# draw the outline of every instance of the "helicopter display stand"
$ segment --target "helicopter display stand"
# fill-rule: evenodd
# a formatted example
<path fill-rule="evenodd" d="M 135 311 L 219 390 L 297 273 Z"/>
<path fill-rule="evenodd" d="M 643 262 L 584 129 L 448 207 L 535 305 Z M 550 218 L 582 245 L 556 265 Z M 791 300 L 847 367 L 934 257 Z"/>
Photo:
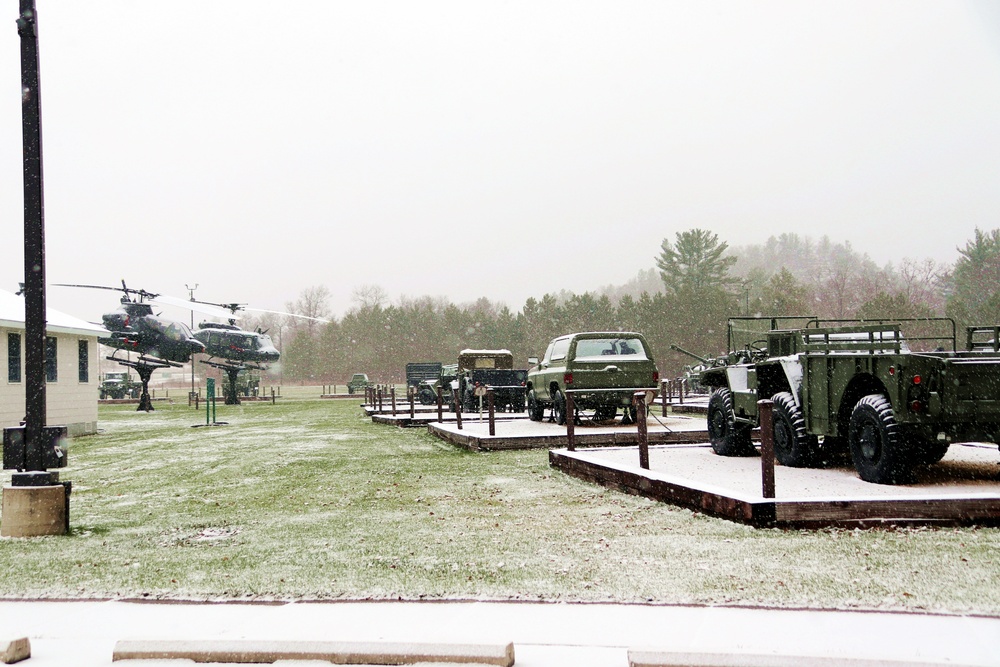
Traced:
<path fill-rule="evenodd" d="M 150 412 L 155 410 L 149 393 L 148 384 L 154 371 L 158 369 L 172 367 L 180 367 L 181 365 L 177 363 L 145 357 L 141 357 L 137 360 L 123 359 L 119 359 L 113 356 L 108 356 L 107 359 L 128 367 L 135 369 L 141 381 L 141 392 L 137 411 L 143 411 Z"/>
<path fill-rule="evenodd" d="M 228 391 L 223 402 L 227 405 L 238 405 L 241 403 L 239 399 L 237 388 L 238 378 L 239 373 L 252 368 L 254 369 L 263 370 L 263 367 L 256 365 L 217 362 L 209 360 L 203 360 L 200 362 L 225 372 L 228 380 Z"/>

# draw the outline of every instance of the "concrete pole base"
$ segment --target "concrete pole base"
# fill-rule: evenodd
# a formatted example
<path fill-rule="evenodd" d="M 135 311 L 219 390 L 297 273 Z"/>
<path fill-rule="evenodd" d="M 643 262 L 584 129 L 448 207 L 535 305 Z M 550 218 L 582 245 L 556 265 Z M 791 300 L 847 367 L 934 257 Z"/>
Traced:
<path fill-rule="evenodd" d="M 44 486 L 5 486 L 2 491 L 2 513 L 0 513 L 0 537 L 28 537 L 52 535 L 62 535 L 68 532 L 68 513 L 67 490 L 63 484 Z"/>

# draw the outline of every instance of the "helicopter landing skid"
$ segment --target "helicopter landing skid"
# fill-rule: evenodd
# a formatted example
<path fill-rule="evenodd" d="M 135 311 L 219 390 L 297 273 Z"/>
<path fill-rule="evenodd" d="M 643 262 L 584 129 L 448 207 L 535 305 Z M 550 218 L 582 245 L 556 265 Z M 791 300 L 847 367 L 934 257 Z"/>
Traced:
<path fill-rule="evenodd" d="M 265 370 L 264 367 L 257 364 L 237 364 L 230 362 L 216 362 L 209 360 L 203 360 L 200 362 L 223 371 L 227 374 L 228 382 L 228 391 L 223 402 L 227 405 L 238 405 L 240 402 L 237 390 L 237 384 L 238 376 L 240 372 L 248 369 Z"/>
<path fill-rule="evenodd" d="M 118 359 L 113 355 L 106 358 L 119 364 L 135 369 L 140 378 L 141 384 L 141 391 L 137 411 L 143 411 L 150 412 L 154 410 L 148 388 L 149 381 L 153 372 L 158 369 L 172 367 L 180 367 L 181 364 L 155 358 L 145 357 L 141 357 L 137 360 L 123 359 Z"/>

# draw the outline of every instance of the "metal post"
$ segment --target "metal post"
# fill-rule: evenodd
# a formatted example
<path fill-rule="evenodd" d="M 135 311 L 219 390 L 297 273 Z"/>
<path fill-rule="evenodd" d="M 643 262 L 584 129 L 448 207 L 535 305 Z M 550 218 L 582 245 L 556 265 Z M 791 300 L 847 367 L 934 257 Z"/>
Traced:
<path fill-rule="evenodd" d="M 759 400 L 758 407 L 760 421 L 761 451 L 762 497 L 767 498 L 775 498 L 775 477 L 774 464 L 775 460 L 773 436 L 773 400 Z"/>
<path fill-rule="evenodd" d="M 24 236 L 25 358 L 25 445 L 27 471 L 43 470 L 42 453 L 46 415 L 45 355 L 46 337 L 46 311 L 44 239 L 44 217 L 40 88 L 37 25 L 37 14 L 34 0 L 20 0 L 20 13 L 16 23 L 20 37 L 22 108 Z"/>
<path fill-rule="evenodd" d="M 685 392 L 685 388 L 684 384 L 685 380 L 682 378 L 678 380 L 678 403 L 682 406 L 684 404 Z"/>
<path fill-rule="evenodd" d="M 456 416 L 457 426 L 458 430 L 462 430 L 462 408 L 461 401 L 460 392 L 456 391 L 453 394 L 453 398 Z"/>
<path fill-rule="evenodd" d="M 192 395 L 195 391 L 195 363 L 193 357 L 190 362 L 191 364 L 191 389 Z M 184 285 L 189 292 L 189 297 L 192 302 L 195 301 L 193 295 L 195 290 L 200 286 L 197 282 L 193 288 L 186 284 Z M 191 329 L 194 330 L 194 311 L 192 308 L 191 313 Z M 189 401 L 189 407 L 190 405 L 190 399 Z"/>
<path fill-rule="evenodd" d="M 575 451 L 575 404 L 572 393 L 567 392 L 565 400 L 566 402 L 565 408 L 566 412 L 567 441 L 567 451 Z"/>
<path fill-rule="evenodd" d="M 415 415 L 414 402 L 414 388 L 409 386 L 408 391 L 409 407 L 410 419 L 414 419 Z"/>
<path fill-rule="evenodd" d="M 208 378 L 206 381 L 206 425 L 210 425 L 210 405 L 214 396 L 214 378 Z"/>
<path fill-rule="evenodd" d="M 381 385 L 377 389 L 377 405 L 378 413 L 381 414 L 383 409 L 383 389 Z"/>
<path fill-rule="evenodd" d="M 666 418 L 668 413 L 667 397 L 667 387 L 668 383 L 666 379 L 661 382 L 661 407 L 662 411 L 661 416 Z"/>
<path fill-rule="evenodd" d="M 638 430 L 638 438 L 639 460 L 640 467 L 649 470 L 648 432 L 647 417 L 647 410 L 644 392 L 635 392 L 633 396 L 633 403 L 636 409 L 636 419 Z"/>
<path fill-rule="evenodd" d="M 441 386 L 437 386 L 437 419 L 438 423 L 443 423 L 443 390 Z"/>
<path fill-rule="evenodd" d="M 488 388 L 487 391 L 488 416 L 489 422 L 489 435 L 494 437 L 496 433 L 495 422 L 495 397 L 493 388 Z"/>
<path fill-rule="evenodd" d="M 396 390 L 394 385 L 390 388 L 391 406 L 391 413 L 394 418 L 397 415 L 396 402 Z"/>

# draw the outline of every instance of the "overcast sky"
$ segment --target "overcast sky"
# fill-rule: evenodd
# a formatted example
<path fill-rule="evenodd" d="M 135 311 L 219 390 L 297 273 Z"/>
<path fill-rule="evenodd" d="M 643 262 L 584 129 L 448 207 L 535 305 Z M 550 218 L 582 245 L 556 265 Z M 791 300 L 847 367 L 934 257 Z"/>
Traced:
<path fill-rule="evenodd" d="M 365 283 L 381 285 L 392 296 L 443 296 L 460 303 L 484 296 L 519 310 L 526 298 L 564 289 L 581 292 L 624 281 L 653 266 L 661 241 L 693 227 L 709 228 L 731 245 L 754 244 L 784 231 L 848 242 L 881 264 L 907 257 L 952 262 L 976 228 L 1000 227 L 1000 12 L 990 0 L 874 2 L 560 2 L 335 2 L 38 0 L 40 42 L 48 282 L 120 283 L 186 298 L 185 285 L 199 285 L 195 297 L 280 310 L 306 287 L 326 285 L 337 317 L 350 307 L 352 289 Z M 16 1 L 4 0 L 0 20 L 0 209 L 3 233 L 0 288 L 12 291 L 23 278 L 20 83 Z M 85 295 L 50 286 L 48 304 L 92 321 L 115 304 L 114 294 Z"/>

